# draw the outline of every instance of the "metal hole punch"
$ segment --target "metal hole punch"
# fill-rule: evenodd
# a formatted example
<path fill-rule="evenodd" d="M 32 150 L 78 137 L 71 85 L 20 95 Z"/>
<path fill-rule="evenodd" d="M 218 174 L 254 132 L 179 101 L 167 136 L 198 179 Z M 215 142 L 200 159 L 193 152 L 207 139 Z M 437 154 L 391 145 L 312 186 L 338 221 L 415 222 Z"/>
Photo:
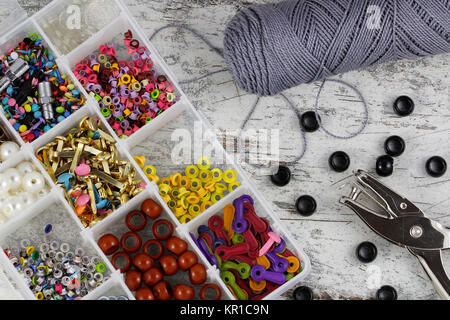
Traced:
<path fill-rule="evenodd" d="M 406 198 L 398 194 L 364 171 L 360 170 L 355 173 L 356 182 L 349 196 L 340 198 L 340 202 L 354 211 L 372 230 L 385 239 L 395 244 L 408 249 L 420 262 L 433 283 L 438 293 L 442 298 L 450 300 L 450 280 L 443 265 L 441 252 L 450 248 L 450 230 L 444 227 L 439 223 L 426 217 L 422 211 Z M 384 211 L 385 215 L 376 212 L 357 201 L 362 192 L 368 195 Z"/>

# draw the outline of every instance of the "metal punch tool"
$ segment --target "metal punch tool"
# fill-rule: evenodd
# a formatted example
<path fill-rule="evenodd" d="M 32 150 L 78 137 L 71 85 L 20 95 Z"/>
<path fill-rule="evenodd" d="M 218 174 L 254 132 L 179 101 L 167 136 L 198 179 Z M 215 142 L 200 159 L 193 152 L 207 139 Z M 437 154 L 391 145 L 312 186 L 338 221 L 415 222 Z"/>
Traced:
<path fill-rule="evenodd" d="M 376 233 L 387 240 L 395 244 L 408 249 L 420 262 L 433 283 L 438 293 L 443 299 L 450 300 L 450 280 L 445 270 L 442 259 L 442 251 L 450 248 L 450 229 L 445 228 L 441 224 L 426 217 L 423 212 L 407 199 L 393 191 L 378 180 L 364 171 L 360 170 L 355 172 L 356 182 L 349 197 L 342 197 L 340 202 L 351 209 Z M 385 214 L 381 214 L 357 202 L 358 198 L 363 191 L 379 206 L 384 210 Z"/>

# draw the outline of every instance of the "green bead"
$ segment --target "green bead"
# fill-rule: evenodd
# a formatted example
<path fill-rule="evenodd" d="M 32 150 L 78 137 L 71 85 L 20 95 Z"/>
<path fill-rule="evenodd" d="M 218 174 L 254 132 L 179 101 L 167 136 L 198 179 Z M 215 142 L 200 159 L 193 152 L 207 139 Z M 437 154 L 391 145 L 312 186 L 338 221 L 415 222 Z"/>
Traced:
<path fill-rule="evenodd" d="M 74 84 L 70 84 L 67 86 L 68 90 L 74 90 L 75 89 L 75 85 Z"/>
<path fill-rule="evenodd" d="M 98 263 L 96 266 L 96 271 L 99 273 L 104 273 L 106 270 L 106 265 L 103 263 Z"/>
<path fill-rule="evenodd" d="M 59 107 L 57 107 L 56 110 L 57 113 L 61 114 L 65 112 L 65 108 L 61 106 Z"/>
<path fill-rule="evenodd" d="M 33 260 L 37 261 L 39 259 L 40 255 L 38 251 L 36 249 L 32 254 L 32 256 L 31 256 Z"/>
<path fill-rule="evenodd" d="M 294 276 L 294 274 L 292 273 L 287 273 L 286 276 L 286 281 L 287 281 L 291 280 Z"/>
<path fill-rule="evenodd" d="M 96 94 L 95 97 L 95 99 L 98 101 L 96 102 L 100 102 L 102 99 L 102 97 L 100 95 Z"/>

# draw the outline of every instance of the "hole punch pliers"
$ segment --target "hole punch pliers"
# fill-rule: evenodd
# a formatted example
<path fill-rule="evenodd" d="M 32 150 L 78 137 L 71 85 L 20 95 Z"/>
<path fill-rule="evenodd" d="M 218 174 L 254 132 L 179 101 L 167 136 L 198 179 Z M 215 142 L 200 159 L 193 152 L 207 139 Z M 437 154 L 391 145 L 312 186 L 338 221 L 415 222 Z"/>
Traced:
<path fill-rule="evenodd" d="M 376 233 L 387 240 L 395 244 L 408 249 L 420 262 L 433 283 L 438 293 L 443 299 L 450 300 L 450 280 L 445 270 L 442 259 L 442 251 L 450 248 L 450 230 L 444 227 L 439 223 L 426 217 L 422 211 L 406 198 L 398 194 L 364 171 L 360 170 L 355 172 L 356 182 L 349 197 L 341 197 L 340 202 L 351 209 Z M 376 204 L 382 208 L 385 214 L 381 214 L 363 205 L 357 201 L 362 192 L 368 195 Z"/>

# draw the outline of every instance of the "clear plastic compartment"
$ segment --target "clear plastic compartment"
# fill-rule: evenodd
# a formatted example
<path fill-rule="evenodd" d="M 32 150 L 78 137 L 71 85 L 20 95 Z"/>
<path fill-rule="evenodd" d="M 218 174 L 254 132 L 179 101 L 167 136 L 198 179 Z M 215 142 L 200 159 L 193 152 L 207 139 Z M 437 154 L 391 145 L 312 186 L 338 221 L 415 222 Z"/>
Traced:
<path fill-rule="evenodd" d="M 81 2 L 76 0 L 54 0 L 35 15 L 16 26 L 7 34 L 0 38 L 0 52 L 4 52 L 31 33 L 39 33 L 56 58 L 61 71 L 69 75 L 86 99 L 86 105 L 30 144 L 25 144 L 4 115 L 0 113 L 0 122 L 21 146 L 21 151 L 5 163 L 0 164 L 0 172 L 25 160 L 31 160 L 44 175 L 51 189 L 50 193 L 20 215 L 0 228 L 0 248 L 6 249 L 24 238 L 36 241 L 44 237 L 44 227 L 52 223 L 53 229 L 50 236 L 75 246 L 82 246 L 88 253 L 99 257 L 106 265 L 108 279 L 83 299 L 98 299 L 105 296 L 122 295 L 135 299 L 125 284 L 123 277 L 113 266 L 97 245 L 98 238 L 105 233 L 125 231 L 124 219 L 131 210 L 138 208 L 145 199 L 152 198 L 162 206 L 165 217 L 173 223 L 176 235 L 188 242 L 191 250 L 197 254 L 199 261 L 207 267 L 208 281 L 219 285 L 222 290 L 222 299 L 235 299 L 220 278 L 220 272 L 208 262 L 190 236 L 190 232 L 195 233 L 198 226 L 207 223 L 211 216 L 222 213 L 224 207 L 242 194 L 249 194 L 254 198 L 256 213 L 269 219 L 275 232 L 279 233 L 303 260 L 303 271 L 298 275 L 269 295 L 264 299 L 274 299 L 305 279 L 311 268 L 308 258 L 292 238 L 272 211 L 270 206 L 258 192 L 242 171 L 214 137 L 205 141 L 214 151 L 211 156 L 214 168 L 235 170 L 240 186 L 186 224 L 181 224 L 161 196 L 157 185 L 144 174 L 133 157 L 143 155 L 147 157 L 147 164 L 155 165 L 159 177 L 169 176 L 177 172 L 184 172 L 185 166 L 198 163 L 197 155 L 204 156 L 203 152 L 191 154 L 192 162 L 172 164 L 172 149 L 177 142 L 172 135 L 178 128 L 195 138 L 195 130 L 207 131 L 210 127 L 205 119 L 189 102 L 178 85 L 176 79 L 135 21 L 124 4 L 118 0 L 94 0 Z M 146 183 L 145 189 L 91 228 L 85 228 L 64 196 L 63 190 L 55 185 L 49 175 L 35 155 L 38 150 L 75 127 L 86 116 L 99 118 L 106 132 L 113 137 L 121 158 L 130 161 L 141 180 Z M 167 76 L 180 96 L 180 100 L 127 139 L 120 140 L 102 115 L 97 101 L 87 94 L 71 71 L 78 62 L 106 42 L 116 38 L 122 41 L 122 33 L 132 29 L 134 37 L 149 49 L 157 70 Z M 15 285 L 18 294 L 25 299 L 36 299 L 23 277 L 11 263 L 4 252 L 0 250 L 0 266 Z M 79 9 L 81 13 L 81 30 L 75 30 L 76 37 L 70 37 L 66 18 Z M 90 15 L 98 18 L 92 26 Z M 168 281 L 172 284 L 178 282 L 175 278 Z"/>

